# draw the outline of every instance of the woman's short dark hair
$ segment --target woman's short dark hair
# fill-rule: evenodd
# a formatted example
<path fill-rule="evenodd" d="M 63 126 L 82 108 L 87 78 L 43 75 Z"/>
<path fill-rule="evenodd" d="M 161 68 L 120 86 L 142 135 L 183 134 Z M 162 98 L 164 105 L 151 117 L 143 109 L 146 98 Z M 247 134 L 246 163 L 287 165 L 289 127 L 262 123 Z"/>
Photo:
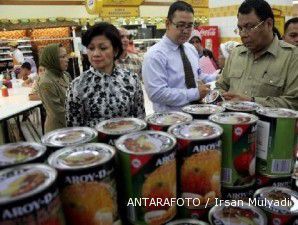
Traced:
<path fill-rule="evenodd" d="M 31 70 L 31 64 L 29 62 L 25 62 L 21 65 L 21 69 L 22 68 L 26 69 Z"/>
<path fill-rule="evenodd" d="M 184 11 L 194 14 L 194 11 L 191 5 L 183 1 L 177 1 L 172 4 L 171 5 L 168 12 L 167 19 L 171 21 L 172 21 L 173 17 L 174 17 L 174 13 L 177 11 Z"/>
<path fill-rule="evenodd" d="M 238 15 L 241 14 L 248 14 L 252 12 L 254 10 L 256 15 L 260 18 L 261 21 L 265 21 L 266 19 L 271 18 L 273 21 L 273 27 L 274 25 L 274 15 L 270 5 L 269 4 L 269 3 L 264 0 L 245 0 L 240 6 L 238 10 Z"/>
<path fill-rule="evenodd" d="M 113 25 L 109 23 L 103 22 L 101 22 L 89 28 L 83 36 L 82 39 L 82 43 L 85 47 L 89 47 L 88 46 L 94 37 L 98 36 L 103 35 L 108 39 L 110 40 L 112 45 L 114 49 L 118 51 L 116 57 L 115 55 L 115 59 L 118 59 L 123 52 L 123 50 L 120 33 L 119 32 L 117 28 Z"/>

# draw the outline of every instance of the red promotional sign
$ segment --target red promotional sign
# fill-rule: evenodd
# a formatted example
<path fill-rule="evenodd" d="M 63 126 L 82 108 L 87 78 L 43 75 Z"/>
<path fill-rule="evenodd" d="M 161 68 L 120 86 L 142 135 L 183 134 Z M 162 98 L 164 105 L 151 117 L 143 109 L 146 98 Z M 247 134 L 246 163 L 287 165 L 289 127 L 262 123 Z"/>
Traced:
<path fill-rule="evenodd" d="M 202 43 L 203 47 L 208 49 L 212 51 L 216 59 L 218 59 L 219 53 L 220 41 L 219 28 L 216 26 L 202 26 L 195 28 L 200 31 L 202 38 Z"/>

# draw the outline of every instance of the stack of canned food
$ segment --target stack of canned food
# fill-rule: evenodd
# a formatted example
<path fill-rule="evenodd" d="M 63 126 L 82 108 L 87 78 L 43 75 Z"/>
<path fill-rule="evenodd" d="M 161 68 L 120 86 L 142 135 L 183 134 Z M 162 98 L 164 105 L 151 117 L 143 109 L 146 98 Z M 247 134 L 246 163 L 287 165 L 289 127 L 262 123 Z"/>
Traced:
<path fill-rule="evenodd" d="M 293 172 L 297 139 L 297 125 L 298 113 L 292 110 L 276 108 L 263 108 L 258 104 L 246 102 L 225 102 L 220 106 L 208 104 L 185 106 L 182 112 L 155 113 L 147 117 L 145 121 L 134 118 L 117 118 L 104 121 L 98 124 L 95 129 L 84 127 L 63 128 L 46 134 L 42 139 L 42 144 L 23 142 L 4 145 L 0 147 L 0 225 L 15 225 L 20 224 L 65 225 L 159 225 L 163 224 L 172 225 L 186 224 L 193 225 L 216 224 L 271 225 L 298 225 L 298 193 L 296 192 L 298 184 L 298 168 Z"/>

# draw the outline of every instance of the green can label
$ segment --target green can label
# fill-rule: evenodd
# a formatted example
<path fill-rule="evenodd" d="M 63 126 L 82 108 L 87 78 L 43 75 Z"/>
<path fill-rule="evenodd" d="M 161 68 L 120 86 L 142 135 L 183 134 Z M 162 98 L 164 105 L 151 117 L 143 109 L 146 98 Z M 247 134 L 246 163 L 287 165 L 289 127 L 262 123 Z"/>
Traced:
<path fill-rule="evenodd" d="M 257 154 L 257 171 L 262 174 L 273 175 L 290 175 L 293 168 L 294 160 L 294 152 L 296 141 L 295 128 L 296 120 L 289 118 L 275 118 L 259 116 L 261 121 L 258 121 L 258 131 Z"/>

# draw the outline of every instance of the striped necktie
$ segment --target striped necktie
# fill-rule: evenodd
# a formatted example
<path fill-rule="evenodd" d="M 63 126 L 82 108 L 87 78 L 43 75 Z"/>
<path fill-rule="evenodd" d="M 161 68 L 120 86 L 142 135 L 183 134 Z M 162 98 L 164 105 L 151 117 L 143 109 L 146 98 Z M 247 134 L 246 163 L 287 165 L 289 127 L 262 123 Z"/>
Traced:
<path fill-rule="evenodd" d="M 196 85 L 193 72 L 192 67 L 189 60 L 188 59 L 186 55 L 184 50 L 184 46 L 182 45 L 179 46 L 179 47 L 184 69 L 185 77 L 185 83 L 187 88 L 195 88 L 196 86 Z"/>

